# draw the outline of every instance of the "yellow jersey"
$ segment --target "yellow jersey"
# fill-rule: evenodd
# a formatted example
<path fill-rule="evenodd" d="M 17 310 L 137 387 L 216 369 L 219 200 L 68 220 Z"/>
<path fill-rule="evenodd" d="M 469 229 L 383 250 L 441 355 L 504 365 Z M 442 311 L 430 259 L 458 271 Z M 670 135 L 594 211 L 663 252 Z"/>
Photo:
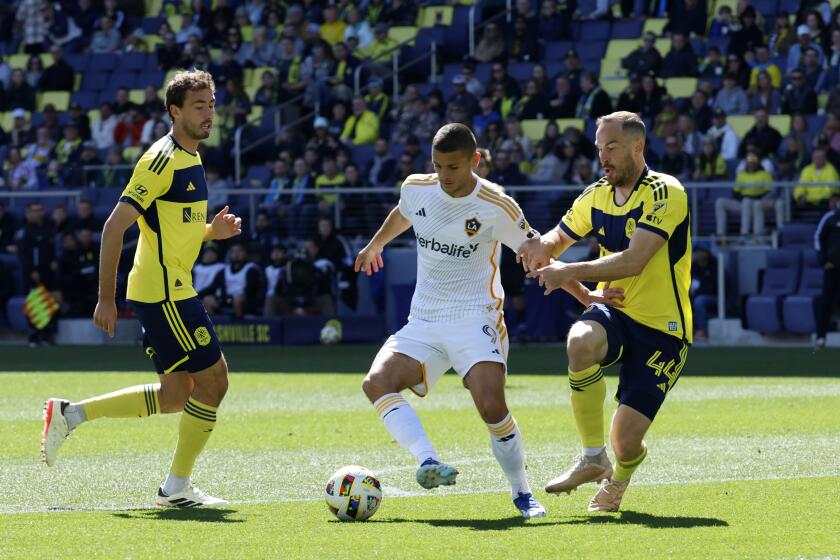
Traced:
<path fill-rule="evenodd" d="M 127 299 L 147 303 L 181 300 L 196 296 L 192 283 L 192 269 L 200 250 L 206 230 L 208 190 L 200 155 L 185 151 L 169 133 L 153 144 L 141 157 L 128 184 L 122 194 L 120 201 L 131 205 L 141 213 L 139 220 L 140 237 L 135 253 L 133 265 L 128 278 Z"/>
<path fill-rule="evenodd" d="M 640 228 L 660 235 L 667 241 L 654 255 L 639 275 L 610 282 L 610 286 L 623 288 L 625 297 L 621 311 L 638 323 L 690 342 L 693 338 L 692 313 L 689 299 L 691 252 L 690 217 L 687 193 L 676 177 L 654 172 L 646 167 L 629 198 L 621 205 L 616 204 L 613 187 L 603 178 L 585 189 L 559 223 L 559 227 L 573 239 L 578 240 L 592 232 L 597 238 L 602 256 L 626 250 L 635 231 Z M 606 283 L 600 282 L 597 288 L 602 289 Z"/>

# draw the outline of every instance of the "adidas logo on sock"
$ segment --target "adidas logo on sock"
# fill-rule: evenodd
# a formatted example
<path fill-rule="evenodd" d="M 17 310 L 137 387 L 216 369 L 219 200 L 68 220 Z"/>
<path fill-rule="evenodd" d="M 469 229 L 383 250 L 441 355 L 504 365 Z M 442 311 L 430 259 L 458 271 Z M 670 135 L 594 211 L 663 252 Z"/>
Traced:
<path fill-rule="evenodd" d="M 422 208 L 414 214 L 417 216 L 426 217 L 426 213 L 424 208 Z"/>

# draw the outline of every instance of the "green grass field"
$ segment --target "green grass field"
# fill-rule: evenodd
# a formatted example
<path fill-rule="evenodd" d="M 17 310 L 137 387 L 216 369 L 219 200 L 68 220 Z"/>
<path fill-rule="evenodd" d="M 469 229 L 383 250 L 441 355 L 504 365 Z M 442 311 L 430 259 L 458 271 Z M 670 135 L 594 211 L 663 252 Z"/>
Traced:
<path fill-rule="evenodd" d="M 361 374 L 319 373 L 322 349 L 289 351 L 301 365 L 309 355 L 312 373 L 235 372 L 212 438 L 193 475 L 199 486 L 233 502 L 222 510 L 158 510 L 150 507 L 157 486 L 165 475 L 177 435 L 177 415 L 127 420 L 101 420 L 82 426 L 65 444 L 58 465 L 50 470 L 38 461 L 42 401 L 51 395 L 75 399 L 153 380 L 142 361 L 131 361 L 131 372 L 82 372 L 90 362 L 96 370 L 114 366 L 92 349 L 67 351 L 50 349 L 27 354 L 11 352 L 2 362 L 9 371 L 0 375 L 0 536 L 3 558 L 141 558 L 191 555 L 212 558 L 550 558 L 573 557 L 790 558 L 840 557 L 840 466 L 836 455 L 840 444 L 840 379 L 823 369 L 813 375 L 740 377 L 713 370 L 704 375 L 683 375 L 657 419 L 647 440 L 651 452 L 626 493 L 621 514 L 589 514 L 585 509 L 595 485 L 565 497 L 546 496 L 542 484 L 566 468 L 578 449 L 568 398 L 568 386 L 561 376 L 523 374 L 543 370 L 558 350 L 516 351 L 507 397 L 525 437 L 531 484 L 548 511 L 548 518 L 523 523 L 510 502 L 506 482 L 491 453 L 486 430 L 456 375 L 447 375 L 425 400 L 410 397 L 442 457 L 462 471 L 455 487 L 425 492 L 414 481 L 414 461 L 392 441 L 360 391 Z M 367 523 L 343 524 L 331 517 L 322 499 L 323 486 L 334 470 L 354 462 L 377 472 L 386 496 L 378 514 Z M 233 351 L 233 362 L 260 370 L 287 369 L 288 365 L 258 364 L 255 351 Z M 360 365 L 371 359 L 367 348 L 329 352 L 350 352 Z M 349 357 L 333 369 L 348 369 Z M 102 355 L 119 356 L 112 348 Z M 282 361 L 282 349 L 272 359 Z"/>

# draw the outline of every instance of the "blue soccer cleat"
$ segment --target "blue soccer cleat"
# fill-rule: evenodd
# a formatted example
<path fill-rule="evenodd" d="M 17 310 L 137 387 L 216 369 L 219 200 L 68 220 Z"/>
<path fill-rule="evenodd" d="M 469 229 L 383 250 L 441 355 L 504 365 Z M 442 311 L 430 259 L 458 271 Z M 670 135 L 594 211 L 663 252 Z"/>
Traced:
<path fill-rule="evenodd" d="M 522 515 L 524 519 L 528 519 L 542 517 L 546 517 L 546 510 L 542 505 L 538 503 L 531 493 L 526 493 L 520 492 L 513 502 Z"/>
<path fill-rule="evenodd" d="M 425 489 L 432 489 L 444 485 L 454 485 L 456 482 L 456 476 L 460 473 L 454 468 L 431 458 L 425 460 L 417 470 L 416 477 L 417 482 Z"/>

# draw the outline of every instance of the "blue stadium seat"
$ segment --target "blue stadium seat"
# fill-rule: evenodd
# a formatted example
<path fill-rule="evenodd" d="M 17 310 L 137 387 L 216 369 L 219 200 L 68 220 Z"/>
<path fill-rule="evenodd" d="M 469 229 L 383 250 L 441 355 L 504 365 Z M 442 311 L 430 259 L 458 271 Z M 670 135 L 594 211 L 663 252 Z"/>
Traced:
<path fill-rule="evenodd" d="M 767 19 L 773 20 L 778 12 L 778 0 L 752 0 L 751 4 L 757 12 L 761 13 Z"/>
<path fill-rule="evenodd" d="M 267 166 L 261 165 L 251 165 L 248 169 L 243 181 L 242 186 L 244 188 L 266 188 L 271 179 L 271 171 Z"/>
<path fill-rule="evenodd" d="M 697 38 L 690 39 L 691 46 L 695 54 L 699 58 L 705 57 L 706 51 L 706 43 L 705 38 L 701 37 Z"/>
<path fill-rule="evenodd" d="M 4 277 L 10 281 L 13 295 L 24 295 L 24 287 L 23 270 L 19 258 L 15 255 L 0 253 L 0 267 L 3 271 Z"/>
<path fill-rule="evenodd" d="M 464 29 L 453 26 L 444 27 L 444 41 L 443 45 L 439 45 L 439 50 L 444 57 L 457 60 L 462 58 L 469 52 L 469 35 Z"/>
<path fill-rule="evenodd" d="M 806 250 L 802 252 L 803 262 L 803 270 L 797 294 L 788 296 L 784 299 L 782 311 L 784 328 L 788 331 L 803 334 L 808 334 L 816 331 L 816 305 L 823 288 L 823 270 L 820 266 L 816 252 L 812 250 Z"/>
<path fill-rule="evenodd" d="M 795 14 L 799 11 L 801 2 L 798 0 L 780 0 L 778 8 L 778 11 L 786 11 L 790 14 Z"/>
<path fill-rule="evenodd" d="M 508 65 L 507 70 L 508 74 L 517 81 L 522 82 L 531 79 L 534 63 L 528 62 L 516 62 Z"/>
<path fill-rule="evenodd" d="M 99 72 L 110 72 L 119 66 L 119 58 L 116 54 L 110 53 L 96 53 L 91 55 L 90 67 L 95 69 Z"/>
<path fill-rule="evenodd" d="M 572 38 L 576 40 L 601 40 L 606 41 L 610 39 L 610 22 L 603 20 L 598 20 L 594 21 L 584 21 L 572 24 Z"/>
<path fill-rule="evenodd" d="M 23 308 L 25 303 L 25 297 L 20 296 L 16 297 L 13 297 L 8 300 L 6 306 L 6 317 L 12 329 L 23 332 L 28 332 L 30 328 L 29 320 L 23 312 Z"/>
<path fill-rule="evenodd" d="M 146 61 L 146 53 L 125 53 L 120 57 L 119 68 L 120 70 L 139 71 L 145 67 Z"/>
<path fill-rule="evenodd" d="M 78 103 L 82 110 L 86 112 L 86 111 L 97 108 L 98 94 L 92 91 L 82 90 L 71 93 L 71 103 Z"/>
<path fill-rule="evenodd" d="M 813 249 L 814 245 L 814 237 L 816 230 L 816 225 L 804 223 L 788 223 L 783 226 L 780 231 L 780 246 L 784 248 L 795 249 Z"/>
<path fill-rule="evenodd" d="M 610 39 L 633 39 L 638 38 L 642 35 L 643 21 L 639 20 L 621 19 L 623 20 L 613 20 Z"/>
<path fill-rule="evenodd" d="M 374 157 L 375 153 L 374 152 L 373 145 L 359 145 L 351 148 L 351 160 L 358 165 L 359 169 L 363 170 Z M 400 150 L 400 154 L 402 151 L 402 146 L 399 146 Z"/>
<path fill-rule="evenodd" d="M 97 92 L 104 90 L 107 86 L 110 75 L 108 73 L 100 72 L 88 72 L 83 75 L 82 85 L 82 89 L 86 91 Z"/>
<path fill-rule="evenodd" d="M 150 85 L 158 89 L 163 86 L 163 84 L 165 77 L 165 73 L 159 70 L 150 71 L 145 69 L 138 73 L 135 82 L 135 88 L 142 89 Z"/>
<path fill-rule="evenodd" d="M 160 25 L 167 20 L 163 17 L 147 17 L 142 20 L 141 26 L 144 34 L 150 35 L 154 35 L 158 33 Z"/>
<path fill-rule="evenodd" d="M 801 269 L 801 257 L 799 251 L 788 249 L 779 249 L 768 252 L 762 288 L 760 294 L 748 297 L 746 304 L 746 313 L 747 325 L 749 329 L 765 333 L 779 333 L 782 329 L 781 303 L 783 297 L 794 294 L 798 286 Z"/>
<path fill-rule="evenodd" d="M 549 62 L 562 61 L 565 57 L 568 51 L 574 48 L 574 43 L 571 41 L 551 41 L 544 44 L 544 61 Z"/>
<path fill-rule="evenodd" d="M 607 47 L 607 41 L 601 40 L 581 40 L 576 43 L 576 49 L 582 62 L 584 64 L 588 61 L 599 61 L 605 56 Z"/>
<path fill-rule="evenodd" d="M 73 67 L 76 72 L 83 73 L 88 70 L 90 62 L 90 54 L 84 53 L 69 53 L 65 55 L 66 61 Z"/>
<path fill-rule="evenodd" d="M 108 82 L 107 89 L 115 93 L 118 88 L 123 87 L 130 89 L 134 89 L 137 81 L 137 74 L 136 72 L 119 69 L 110 75 Z"/>
<path fill-rule="evenodd" d="M 728 54 L 728 49 L 730 37 L 726 36 L 727 37 L 711 37 L 707 39 L 706 44 L 706 48 L 707 50 L 713 46 L 719 47 L 720 52 L 724 55 Z"/>

